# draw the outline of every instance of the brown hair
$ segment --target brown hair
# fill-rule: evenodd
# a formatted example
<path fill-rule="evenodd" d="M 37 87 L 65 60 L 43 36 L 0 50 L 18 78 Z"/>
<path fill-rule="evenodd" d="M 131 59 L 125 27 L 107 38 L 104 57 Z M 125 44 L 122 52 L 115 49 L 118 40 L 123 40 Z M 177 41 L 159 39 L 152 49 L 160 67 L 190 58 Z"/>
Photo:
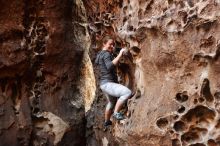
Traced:
<path fill-rule="evenodd" d="M 115 40 L 113 38 L 109 36 L 105 36 L 102 40 L 102 44 L 106 44 L 108 41 L 109 40 Z"/>

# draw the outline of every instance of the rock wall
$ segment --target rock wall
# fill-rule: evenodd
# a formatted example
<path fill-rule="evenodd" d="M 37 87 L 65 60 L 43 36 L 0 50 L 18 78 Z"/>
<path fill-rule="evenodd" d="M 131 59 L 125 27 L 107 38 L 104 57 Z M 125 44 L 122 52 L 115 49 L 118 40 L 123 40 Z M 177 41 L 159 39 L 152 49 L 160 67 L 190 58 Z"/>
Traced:
<path fill-rule="evenodd" d="M 68 0 L 58 0 L 54 1 L 48 0 L 42 0 L 38 1 L 30 0 L 10 0 L 6 1 L 0 1 L 0 47 L 1 45 L 0 54 L 0 146 L 15 146 L 20 145 L 24 146 L 31 145 L 37 146 L 42 145 L 85 145 L 85 101 L 89 107 L 89 100 L 84 100 L 85 86 L 82 81 L 87 82 L 86 78 L 90 75 L 91 69 L 91 64 L 88 55 L 88 49 L 90 45 L 90 39 L 86 25 L 87 20 L 83 3 L 79 0 L 74 1 Z"/>
<path fill-rule="evenodd" d="M 83 1 L 79 0 L 58 0 L 54 1 L 48 0 L 33 1 L 35 0 L 0 1 L 0 70 L 0 145 L 23 145 L 69 145 L 73 146 L 85 145 L 92 146 L 107 145 L 134 146 L 138 145 L 155 146 L 215 146 L 220 145 L 220 132 L 219 128 L 220 120 L 220 81 L 219 77 L 220 69 L 219 55 L 220 51 L 220 11 L 220 0 L 188 0 L 184 1 L 174 0 L 108 0 L 104 2 L 100 0 Z M 129 100 L 123 111 L 127 118 L 119 123 L 115 121 L 110 128 L 103 129 L 104 113 L 106 101 L 98 86 L 98 73 L 95 65 L 91 65 L 101 44 L 101 39 L 106 35 L 110 35 L 115 38 L 117 47 L 128 47 L 129 51 L 120 62 L 118 69 L 119 81 L 134 90 L 135 96 Z"/>
<path fill-rule="evenodd" d="M 188 0 L 184 1 L 174 0 L 127 0 L 123 1 L 119 0 L 109 0 L 104 2 L 97 0 L 84 1 L 88 14 L 89 27 L 92 40 L 91 52 L 97 52 L 99 45 L 99 41 L 106 35 L 112 35 L 116 40 L 117 44 L 130 48 L 130 56 L 121 63 L 124 68 L 119 65 L 119 70 L 124 71 L 122 82 L 141 95 L 134 97 L 128 101 L 128 118 L 118 123 L 116 121 L 111 128 L 104 132 L 102 131 L 102 127 L 104 106 L 106 102 L 101 96 L 98 90 L 98 98 L 93 110 L 93 117 L 88 117 L 93 119 L 93 139 L 97 139 L 99 145 L 129 145 L 133 146 L 137 145 L 158 146 L 193 146 L 202 145 L 215 146 L 220 145 L 219 122 L 219 110 L 220 80 L 219 76 L 220 70 L 220 16 L 220 2 L 217 0 Z"/>

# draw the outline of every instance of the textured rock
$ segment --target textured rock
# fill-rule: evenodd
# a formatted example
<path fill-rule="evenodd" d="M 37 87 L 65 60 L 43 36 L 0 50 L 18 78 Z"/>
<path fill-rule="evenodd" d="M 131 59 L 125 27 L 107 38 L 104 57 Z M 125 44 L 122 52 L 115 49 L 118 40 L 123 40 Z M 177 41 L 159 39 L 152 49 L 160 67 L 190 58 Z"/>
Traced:
<path fill-rule="evenodd" d="M 37 146 L 40 145 L 85 145 L 85 110 L 84 101 L 85 93 L 87 88 L 81 82 L 88 82 L 85 77 L 90 76 L 91 64 L 88 58 L 88 49 L 90 45 L 90 38 L 88 34 L 85 11 L 83 4 L 80 0 L 73 1 L 69 0 L 59 0 L 53 1 L 45 0 L 35 1 L 31 0 L 23 1 L 16 1 L 11 0 L 0 2 L 0 27 L 0 99 L 0 146 L 33 145 Z M 85 75 L 85 71 L 90 72 Z"/>
<path fill-rule="evenodd" d="M 97 0 L 91 1 L 84 1 L 88 13 L 90 33 L 93 39 L 92 46 L 94 52 L 98 45 L 99 40 L 107 34 L 113 36 L 121 44 L 125 44 L 130 48 L 130 52 L 132 56 L 132 63 L 128 61 L 124 63 L 127 69 L 125 72 L 132 70 L 131 74 L 127 76 L 127 81 L 131 82 L 132 86 L 123 81 L 126 84 L 131 88 L 140 92 L 140 97 L 131 99 L 128 103 L 128 109 L 129 117 L 124 121 L 114 124 L 111 137 L 109 136 L 110 130 L 104 133 L 100 130 L 93 130 L 101 146 L 101 141 L 108 141 L 112 146 L 115 140 L 121 145 L 143 145 L 152 146 L 209 145 L 220 145 L 218 124 L 219 122 L 219 102 L 220 82 L 219 75 L 220 71 L 219 48 L 220 38 L 219 15 L 220 3 L 216 0 L 205 0 L 201 1 L 191 0 L 183 1 L 173 0 L 159 1 L 151 0 L 137 0 L 115 1 L 109 0 L 104 3 Z M 104 114 L 99 110 L 93 112 L 97 114 L 93 117 L 96 124 L 101 125 L 99 113 Z M 102 103 L 97 101 L 98 105 Z"/>
<path fill-rule="evenodd" d="M 219 19 L 220 0 L 188 0 L 184 1 L 172 0 L 109 0 L 104 1 L 98 0 L 83 1 L 79 0 L 62 0 L 51 1 L 47 0 L 35 1 L 31 0 L 21 1 L 9 1 L 0 1 L 0 47 L 0 145 L 23 145 L 87 145 L 92 146 L 107 145 L 134 146 L 138 145 L 157 146 L 189 146 L 204 145 L 211 146 L 220 145 L 219 117 L 220 107 L 220 81 L 219 77 L 220 69 L 220 30 Z M 99 86 L 95 80 L 99 76 L 95 66 L 91 64 L 99 48 L 102 38 L 106 35 L 110 35 L 115 38 L 117 47 L 127 47 L 129 51 L 120 62 L 118 69 L 119 81 L 135 91 L 135 96 L 129 100 L 123 112 L 127 115 L 127 119 L 120 122 L 114 122 L 110 128 L 103 129 L 103 116 L 106 100 L 97 86 Z"/>

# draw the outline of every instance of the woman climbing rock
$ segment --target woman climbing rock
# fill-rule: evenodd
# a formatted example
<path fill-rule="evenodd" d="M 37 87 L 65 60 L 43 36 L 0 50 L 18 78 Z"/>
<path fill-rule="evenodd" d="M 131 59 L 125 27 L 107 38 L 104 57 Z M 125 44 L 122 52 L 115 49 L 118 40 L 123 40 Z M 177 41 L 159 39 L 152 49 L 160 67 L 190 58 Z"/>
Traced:
<path fill-rule="evenodd" d="M 132 94 L 131 90 L 126 87 L 123 85 L 119 84 L 117 80 L 117 76 L 115 67 L 119 62 L 120 58 L 123 56 L 123 52 L 125 52 L 125 49 L 121 49 L 119 53 L 116 58 L 113 58 L 113 55 L 112 55 L 114 47 L 114 41 L 111 37 L 107 37 L 103 39 L 103 44 L 102 49 L 98 54 L 95 62 L 98 66 L 100 71 L 100 87 L 103 92 L 106 96 L 108 101 L 105 112 L 105 119 L 104 126 L 112 125 L 112 123 L 110 119 L 113 112 L 113 116 L 116 120 L 120 120 L 124 119 L 124 116 L 119 112 L 123 105 L 130 98 Z"/>

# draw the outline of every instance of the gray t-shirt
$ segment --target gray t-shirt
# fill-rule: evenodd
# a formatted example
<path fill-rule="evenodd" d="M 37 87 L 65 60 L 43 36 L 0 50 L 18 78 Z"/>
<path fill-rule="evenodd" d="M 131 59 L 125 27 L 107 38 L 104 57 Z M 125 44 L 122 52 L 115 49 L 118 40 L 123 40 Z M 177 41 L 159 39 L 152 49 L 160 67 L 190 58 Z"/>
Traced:
<path fill-rule="evenodd" d="M 117 84 L 118 80 L 117 82 L 117 77 L 115 69 L 115 65 L 112 63 L 113 57 L 111 53 L 105 50 L 103 50 L 99 52 L 96 58 L 95 63 L 99 66 L 100 76 L 100 85 L 101 85 L 108 82 L 116 82 Z"/>

